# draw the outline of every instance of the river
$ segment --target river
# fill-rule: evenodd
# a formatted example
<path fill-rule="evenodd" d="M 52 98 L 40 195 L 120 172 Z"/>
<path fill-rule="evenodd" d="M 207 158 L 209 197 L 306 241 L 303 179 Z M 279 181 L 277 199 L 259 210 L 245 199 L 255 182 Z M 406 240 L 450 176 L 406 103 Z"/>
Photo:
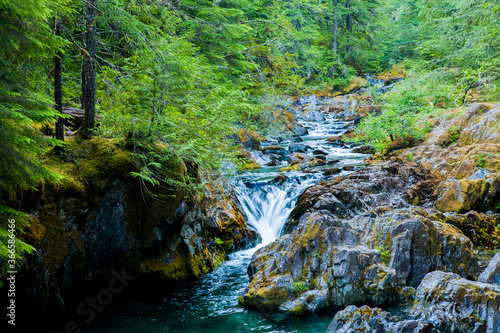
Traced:
<path fill-rule="evenodd" d="M 185 284 L 176 291 L 145 302 L 126 302 L 114 307 L 110 306 L 89 326 L 82 328 L 83 332 L 100 333 L 115 333 L 142 332 L 146 333 L 169 332 L 309 332 L 324 332 L 335 313 L 328 313 L 300 318 L 288 317 L 278 314 L 266 316 L 256 311 L 246 309 L 238 304 L 238 298 L 243 292 L 248 284 L 247 268 L 253 254 L 257 249 L 274 241 L 280 236 L 285 222 L 293 208 L 301 192 L 310 185 L 327 178 L 321 172 L 313 173 L 304 173 L 300 171 L 292 171 L 285 174 L 288 178 L 283 184 L 278 184 L 272 179 L 282 173 L 278 170 L 287 163 L 271 167 L 264 166 L 269 159 L 260 152 L 251 152 L 254 157 L 263 166 L 260 170 L 246 172 L 233 178 L 234 187 L 247 217 L 247 223 L 258 231 L 263 240 L 256 247 L 231 254 L 229 260 L 220 265 L 216 270 L 192 283 Z M 366 155 L 353 153 L 351 148 L 333 145 L 327 142 L 326 138 L 344 133 L 353 123 L 338 120 L 332 115 L 325 114 L 325 120 L 311 122 L 298 118 L 298 122 L 308 128 L 308 134 L 301 137 L 302 143 L 309 146 L 308 151 L 320 150 L 325 151 L 327 160 L 339 159 L 335 164 L 313 168 L 318 171 L 324 168 L 351 166 L 362 167 Z M 278 145 L 288 149 L 293 140 L 285 140 Z M 344 170 L 332 178 L 349 172 Z"/>

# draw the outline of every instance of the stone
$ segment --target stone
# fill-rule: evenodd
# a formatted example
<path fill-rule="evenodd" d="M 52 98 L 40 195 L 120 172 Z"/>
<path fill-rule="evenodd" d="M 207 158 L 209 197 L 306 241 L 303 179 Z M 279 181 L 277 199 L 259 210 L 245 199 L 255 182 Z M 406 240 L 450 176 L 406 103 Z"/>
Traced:
<path fill-rule="evenodd" d="M 248 149 L 256 150 L 260 150 L 261 148 L 261 139 L 260 135 L 253 131 L 245 129 L 239 129 L 232 137 L 235 141 L 235 143 L 244 147 Z"/>
<path fill-rule="evenodd" d="M 324 169 L 323 172 L 324 175 L 327 176 L 341 173 L 341 169 L 339 168 L 331 168 L 327 169 Z"/>
<path fill-rule="evenodd" d="M 363 303 L 379 305 L 396 304 L 409 300 L 408 288 L 417 287 L 426 274 L 437 269 L 459 273 L 463 276 L 472 278 L 478 272 L 471 241 L 455 227 L 425 218 L 405 209 L 376 215 L 366 214 L 347 220 L 340 220 L 328 211 L 322 210 L 302 216 L 298 225 L 276 241 L 257 251 L 252 259 L 248 269 L 251 282 L 240 300 L 246 306 L 299 315 L 331 308 Z M 342 203 L 337 202 L 338 207 L 342 209 Z"/>
<path fill-rule="evenodd" d="M 301 116 L 304 120 L 314 122 L 320 122 L 325 120 L 325 116 L 320 112 L 314 110 L 310 110 L 303 113 Z"/>
<path fill-rule="evenodd" d="M 313 151 L 313 155 L 327 155 L 329 154 L 324 151 L 319 149 L 317 149 Z"/>
<path fill-rule="evenodd" d="M 268 146 L 262 148 L 262 152 L 265 154 L 273 154 L 278 155 L 283 159 L 290 154 L 285 148 L 278 146 Z"/>
<path fill-rule="evenodd" d="M 279 175 L 274 178 L 274 182 L 279 185 L 282 185 L 284 182 L 288 180 L 288 177 L 282 174 Z"/>
<path fill-rule="evenodd" d="M 371 146 L 369 146 L 365 145 L 365 146 L 358 147 L 353 149 L 352 153 L 369 154 L 373 154 L 375 153 L 375 149 Z"/>
<path fill-rule="evenodd" d="M 291 127 L 291 130 L 294 136 L 303 136 L 308 134 L 308 130 L 304 127 L 296 123 Z"/>
<path fill-rule="evenodd" d="M 295 144 L 291 144 L 289 147 L 289 151 L 292 153 L 306 153 L 308 149 L 309 148 L 311 148 L 305 144 L 299 143 Z"/>
<path fill-rule="evenodd" d="M 478 278 L 478 282 L 480 282 L 500 285 L 500 253 L 496 253 L 494 257 L 491 260 L 486 269 L 482 272 Z"/>

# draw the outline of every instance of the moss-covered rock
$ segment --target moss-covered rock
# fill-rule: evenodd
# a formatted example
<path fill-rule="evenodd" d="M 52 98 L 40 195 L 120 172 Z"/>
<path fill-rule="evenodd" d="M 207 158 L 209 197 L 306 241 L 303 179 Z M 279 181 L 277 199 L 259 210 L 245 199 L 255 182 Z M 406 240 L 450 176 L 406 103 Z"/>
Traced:
<path fill-rule="evenodd" d="M 57 311 L 74 308 L 88 293 L 109 281 L 112 268 L 124 268 L 149 288 L 159 288 L 195 278 L 211 271 L 221 263 L 229 252 L 250 246 L 257 240 L 256 232 L 247 228 L 243 212 L 229 184 L 223 177 L 211 175 L 203 187 L 178 188 L 165 184 L 155 187 L 146 187 L 137 179 L 130 177 L 130 172 L 137 171 L 130 152 L 120 142 L 98 138 L 90 140 L 70 142 L 63 155 L 54 157 L 47 163 L 66 177 L 61 183 L 47 183 L 37 194 L 24 199 L 23 209 L 34 218 L 24 237 L 24 241 L 38 249 L 35 255 L 29 255 L 19 274 L 19 291 L 17 295 L 23 304 L 31 304 L 31 309 L 24 309 L 27 315 L 40 315 L 42 311 Z M 164 167 L 176 172 L 178 182 L 187 176 L 188 168 L 181 161 L 171 161 Z"/>
<path fill-rule="evenodd" d="M 477 265 L 470 240 L 462 234 L 460 230 L 448 224 L 430 220 L 414 211 L 401 210 L 360 215 L 348 220 L 340 220 L 327 211 L 319 211 L 302 216 L 299 225 L 290 233 L 256 252 L 248 269 L 251 281 L 247 289 L 240 300 L 246 306 L 291 314 L 304 314 L 325 309 L 360 304 L 393 304 L 408 301 L 410 287 L 416 287 L 427 273 L 437 269 L 459 273 L 463 277 L 473 278 L 477 272 Z"/>

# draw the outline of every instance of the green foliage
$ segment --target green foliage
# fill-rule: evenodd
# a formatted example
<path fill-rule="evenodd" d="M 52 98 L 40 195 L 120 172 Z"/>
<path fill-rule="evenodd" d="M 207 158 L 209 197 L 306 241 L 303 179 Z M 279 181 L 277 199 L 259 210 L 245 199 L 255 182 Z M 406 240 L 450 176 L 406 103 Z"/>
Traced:
<path fill-rule="evenodd" d="M 478 149 L 478 152 L 472 156 L 475 160 L 476 162 L 476 166 L 479 167 L 484 167 L 486 160 L 486 154 L 480 149 Z"/>
<path fill-rule="evenodd" d="M 320 259 L 322 258 L 322 255 L 320 253 L 316 253 L 315 256 Z"/>
<path fill-rule="evenodd" d="M 223 245 L 224 243 L 220 238 L 216 237 L 214 239 L 215 243 L 219 245 Z"/>
<path fill-rule="evenodd" d="M 302 283 L 300 282 L 295 282 L 293 288 L 292 287 L 292 292 L 298 292 L 296 293 L 304 292 L 308 290 L 308 287 Z"/>
<path fill-rule="evenodd" d="M 448 131 L 450 135 L 450 145 L 454 143 L 459 139 L 461 131 L 461 128 L 457 126 L 450 126 L 448 129 Z"/>
<path fill-rule="evenodd" d="M 383 262 L 388 265 L 391 259 L 391 253 L 389 247 L 380 246 L 378 250 L 379 250 L 381 256 L 382 262 Z"/>

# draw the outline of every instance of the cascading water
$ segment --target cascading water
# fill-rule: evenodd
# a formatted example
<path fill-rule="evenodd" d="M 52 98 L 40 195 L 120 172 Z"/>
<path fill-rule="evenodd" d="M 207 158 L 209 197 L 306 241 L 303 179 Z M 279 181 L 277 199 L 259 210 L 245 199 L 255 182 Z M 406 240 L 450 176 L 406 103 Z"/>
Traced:
<path fill-rule="evenodd" d="M 262 240 L 258 247 L 267 245 L 277 239 L 280 235 L 286 220 L 294 207 L 298 197 L 303 190 L 315 182 L 316 182 L 318 177 L 312 177 L 301 181 L 297 179 L 288 181 L 281 185 L 266 183 L 258 183 L 251 186 L 247 186 L 242 182 L 237 183 L 235 187 L 235 191 L 247 217 L 247 223 L 254 228 L 260 235 Z"/>
<path fill-rule="evenodd" d="M 216 270 L 192 283 L 187 284 L 156 302 L 135 303 L 127 303 L 121 306 L 114 316 L 112 311 L 100 315 L 93 325 L 85 328 L 84 332 L 114 333 L 141 332 L 149 333 L 162 332 L 216 333 L 224 332 L 324 332 L 332 316 L 312 316 L 300 319 L 276 316 L 269 318 L 257 312 L 243 308 L 238 303 L 238 298 L 244 291 L 248 284 L 248 277 L 246 271 L 252 256 L 257 249 L 274 241 L 280 236 L 286 220 L 293 209 L 300 194 L 305 188 L 325 178 L 320 171 L 313 174 L 297 171 L 288 172 L 286 181 L 279 183 L 272 179 L 281 174 L 280 167 L 286 166 L 286 161 L 281 164 L 274 167 L 264 167 L 257 171 L 247 172 L 233 179 L 233 184 L 238 198 L 247 217 L 247 223 L 259 233 L 262 239 L 260 243 L 253 248 L 237 252 L 229 255 L 229 260 L 219 266 Z M 332 145 L 326 142 L 326 138 L 344 133 L 353 123 L 338 120 L 330 115 L 323 115 L 324 119 L 314 122 L 309 122 L 299 118 L 299 123 L 308 128 L 308 135 L 302 136 L 301 143 L 308 146 L 308 151 L 323 150 L 329 159 L 341 160 L 334 165 L 340 168 L 347 165 L 360 165 L 366 155 L 352 153 L 351 149 Z M 259 152 L 251 152 L 255 159 L 263 165 L 269 161 L 269 157 Z M 277 142 L 287 150 L 293 142 L 289 139 L 288 144 Z M 309 103 L 312 108 L 316 107 L 316 102 Z M 325 167 L 316 167 L 317 171 Z"/>

